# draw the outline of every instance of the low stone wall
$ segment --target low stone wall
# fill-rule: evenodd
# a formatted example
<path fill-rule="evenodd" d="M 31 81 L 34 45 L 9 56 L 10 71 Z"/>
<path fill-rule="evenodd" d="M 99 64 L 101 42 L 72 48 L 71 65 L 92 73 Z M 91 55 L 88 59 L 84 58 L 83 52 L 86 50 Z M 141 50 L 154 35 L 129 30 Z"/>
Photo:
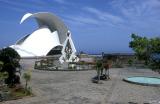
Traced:
<path fill-rule="evenodd" d="M 46 59 L 54 59 L 56 57 L 56 60 L 58 56 L 59 58 L 58 54 L 57 56 L 52 57 L 54 56 L 50 56 L 38 57 L 33 57 L 21 58 L 20 63 L 20 65 L 23 67 L 21 68 L 25 70 L 28 69 L 34 69 L 35 65 L 35 62 L 38 61 Z"/>

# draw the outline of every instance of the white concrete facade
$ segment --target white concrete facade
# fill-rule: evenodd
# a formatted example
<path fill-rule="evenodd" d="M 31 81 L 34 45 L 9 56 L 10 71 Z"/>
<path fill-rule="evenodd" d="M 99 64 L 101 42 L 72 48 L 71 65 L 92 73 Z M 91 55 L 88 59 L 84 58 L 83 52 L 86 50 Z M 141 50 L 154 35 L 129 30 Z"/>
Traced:
<path fill-rule="evenodd" d="M 78 61 L 78 59 L 76 55 L 76 51 L 75 47 L 71 38 L 71 34 L 67 27 L 65 25 L 59 18 L 52 14 L 47 12 L 41 12 L 33 14 L 29 13 L 25 14 L 22 18 L 20 24 L 24 22 L 26 19 L 31 18 L 35 18 L 38 24 L 39 28 L 29 35 L 27 35 L 22 38 L 16 42 L 17 43 L 11 46 L 10 47 L 14 48 L 19 54 L 22 57 L 33 57 L 46 56 L 48 52 L 50 52 L 54 47 L 58 46 L 62 46 L 62 55 L 59 60 L 60 60 L 61 63 L 65 62 L 69 62 Z"/>

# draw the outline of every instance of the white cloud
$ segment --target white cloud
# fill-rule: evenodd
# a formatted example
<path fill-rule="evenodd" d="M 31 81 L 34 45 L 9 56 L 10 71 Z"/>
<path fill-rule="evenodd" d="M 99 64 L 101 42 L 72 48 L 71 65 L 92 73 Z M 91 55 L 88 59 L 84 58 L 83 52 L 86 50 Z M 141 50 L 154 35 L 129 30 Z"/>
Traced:
<path fill-rule="evenodd" d="M 160 0 L 147 0 L 146 3 L 147 4 L 155 8 L 156 7 L 160 8 Z"/>
<path fill-rule="evenodd" d="M 156 17 L 158 16 L 159 18 L 160 10 L 159 12 L 160 8 L 160 0 L 148 0 L 142 1 L 138 0 L 130 1 L 132 0 L 127 1 L 125 0 L 121 0 L 124 2 L 118 2 L 120 1 L 116 0 L 115 1 L 111 3 L 112 7 L 112 8 L 116 9 L 120 12 L 121 12 L 123 16 L 127 17 L 129 19 L 146 19 L 151 18 L 156 16 Z"/>
<path fill-rule="evenodd" d="M 124 21 L 120 16 L 116 16 L 107 12 L 101 11 L 95 8 L 90 7 L 87 7 L 83 8 L 84 10 L 90 13 L 95 15 L 96 16 L 101 20 L 103 21 L 107 21 L 113 23 L 123 23 Z"/>
<path fill-rule="evenodd" d="M 91 17 L 79 15 L 77 16 L 71 15 L 73 16 L 65 16 L 65 18 L 70 19 L 68 20 L 73 22 L 71 23 L 77 24 L 81 24 L 79 25 L 86 24 L 90 24 L 99 25 L 100 24 L 99 21 Z"/>
<path fill-rule="evenodd" d="M 156 28 L 156 24 L 157 26 L 160 22 L 159 23 L 160 17 L 160 0 L 141 0 L 143 1 L 137 0 L 125 0 L 117 1 L 119 0 L 114 0 L 114 1 L 110 3 L 110 7 L 111 6 L 113 10 L 118 10 L 119 14 L 121 14 L 122 17 L 125 18 L 125 23 L 126 25 L 131 27 L 132 28 L 138 28 L 142 30 L 143 29 L 145 29 L 146 30 L 151 28 L 151 26 L 155 28 Z"/>
<path fill-rule="evenodd" d="M 9 5 L 8 7 L 7 5 L 8 9 L 14 9 L 16 11 L 22 11 L 27 10 L 24 8 L 35 8 L 33 9 L 37 10 L 45 8 L 43 7 L 47 5 L 46 4 L 45 2 L 40 0 L 36 1 L 20 1 L 18 2 L 6 0 L 1 1 L 3 0 L 0 0 L 0 3 L 3 3 Z"/>
<path fill-rule="evenodd" d="M 77 14 L 76 15 L 74 14 L 75 15 L 71 14 L 70 15 L 66 14 L 62 16 L 65 18 L 64 20 L 71 24 L 75 25 L 76 26 L 84 26 L 88 28 L 89 27 L 97 26 L 95 27 L 100 28 L 104 28 L 109 26 L 110 27 L 119 28 L 123 29 L 122 28 L 124 29 L 124 22 L 123 18 L 119 17 L 121 16 L 116 16 L 106 12 L 98 10 L 98 9 L 90 7 L 82 7 L 82 9 L 80 9 L 84 11 L 81 11 Z M 126 27 L 125 28 L 126 30 Z"/>

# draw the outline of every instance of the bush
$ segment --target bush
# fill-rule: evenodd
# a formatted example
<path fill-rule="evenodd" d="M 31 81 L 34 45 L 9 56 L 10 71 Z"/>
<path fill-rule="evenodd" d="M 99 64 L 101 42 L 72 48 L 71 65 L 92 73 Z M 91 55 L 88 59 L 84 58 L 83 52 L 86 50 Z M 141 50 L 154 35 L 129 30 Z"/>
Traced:
<path fill-rule="evenodd" d="M 20 58 L 19 54 L 13 49 L 9 47 L 7 48 L 5 48 L 0 51 L 0 61 L 4 62 L 3 63 L 3 65 L 1 71 L 2 72 L 7 72 L 8 74 L 8 78 L 6 78 L 5 83 L 12 87 L 13 86 L 16 84 L 19 84 L 20 82 L 20 77 L 16 75 L 16 68 L 20 67 L 20 66 L 19 62 Z"/>
<path fill-rule="evenodd" d="M 150 68 L 156 71 L 159 71 L 160 73 L 160 54 L 154 53 L 156 54 L 152 54 L 150 58 L 150 63 L 149 64 Z"/>
<path fill-rule="evenodd" d="M 129 59 L 128 62 L 129 66 L 132 66 L 133 64 L 133 60 Z"/>

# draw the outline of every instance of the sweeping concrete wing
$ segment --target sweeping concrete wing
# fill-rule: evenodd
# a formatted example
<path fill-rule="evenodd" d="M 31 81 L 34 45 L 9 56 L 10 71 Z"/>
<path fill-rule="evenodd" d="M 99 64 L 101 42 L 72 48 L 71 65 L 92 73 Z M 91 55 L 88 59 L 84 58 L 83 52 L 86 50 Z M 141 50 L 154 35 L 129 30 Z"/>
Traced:
<path fill-rule="evenodd" d="M 60 42 L 62 45 L 67 37 L 68 28 L 67 27 L 58 17 L 50 13 L 46 12 L 40 12 L 33 14 L 29 13 L 25 14 L 22 18 L 20 24 L 24 22 L 26 20 L 30 18 L 35 18 L 39 26 L 39 28 L 44 27 L 42 26 L 47 26 L 51 31 L 52 32 L 56 31 L 58 32 L 59 40 L 60 38 Z"/>
<path fill-rule="evenodd" d="M 38 13 L 33 14 L 29 13 L 25 14 L 22 18 L 20 24 L 24 22 L 26 20 L 30 18 L 35 18 L 38 24 L 39 28 L 32 33 L 23 37 L 19 40 L 15 43 L 17 44 L 10 46 L 13 48 L 19 53 L 21 57 L 25 57 L 42 56 L 46 56 L 48 52 L 52 49 L 57 46 L 62 46 L 64 43 L 67 37 L 68 29 L 65 25 L 59 18 L 52 14 L 47 12 L 40 12 Z"/>

